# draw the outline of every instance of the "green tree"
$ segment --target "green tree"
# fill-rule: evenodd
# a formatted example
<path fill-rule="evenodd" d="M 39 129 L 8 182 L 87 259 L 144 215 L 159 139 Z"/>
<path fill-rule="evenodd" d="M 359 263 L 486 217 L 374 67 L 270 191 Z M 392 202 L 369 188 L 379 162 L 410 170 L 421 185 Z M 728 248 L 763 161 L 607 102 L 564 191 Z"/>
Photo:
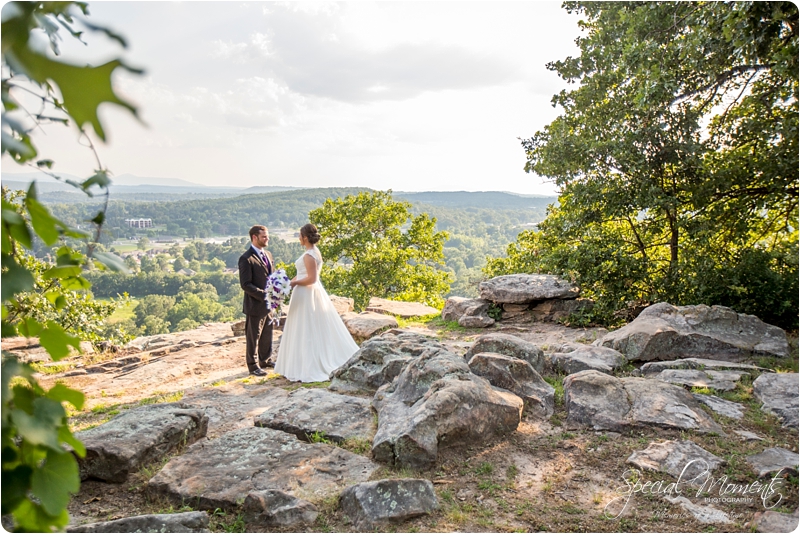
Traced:
<path fill-rule="evenodd" d="M 537 236 L 522 234 L 507 261 L 490 261 L 486 273 L 498 273 L 520 261 L 530 269 L 572 276 L 599 303 L 598 312 L 610 313 L 633 301 L 669 300 L 676 304 L 725 302 L 741 312 L 765 313 L 751 304 L 762 291 L 784 326 L 797 323 L 797 271 L 796 266 L 798 203 L 798 10 L 788 2 L 646 2 L 566 2 L 566 10 L 583 15 L 580 55 L 547 65 L 577 88 L 560 92 L 552 100 L 564 113 L 523 144 L 528 158 L 525 170 L 553 179 L 561 189 L 558 207 L 552 207 Z M 743 264 L 760 265 L 759 276 L 732 284 L 725 273 L 740 271 Z"/>
<path fill-rule="evenodd" d="M 354 298 L 356 309 L 363 310 L 372 296 L 397 300 L 423 302 L 440 308 L 443 302 L 442 295 L 448 291 L 451 274 L 443 270 L 443 245 L 448 233 L 434 231 L 436 220 L 424 214 L 412 218 L 409 202 L 393 201 L 391 192 L 378 191 L 325 200 L 323 206 L 310 212 L 309 219 L 320 229 L 321 239 L 319 246 L 326 263 L 321 274 L 324 284 L 332 293 Z"/>
<path fill-rule="evenodd" d="M 192 261 L 198 259 L 198 254 L 196 246 L 194 243 L 189 243 L 183 248 L 182 253 L 183 257 L 188 261 Z"/>
<path fill-rule="evenodd" d="M 146 250 L 150 243 L 150 239 L 147 237 L 141 237 L 137 243 L 137 249 L 142 250 L 142 251 Z"/>
<path fill-rule="evenodd" d="M 148 317 L 152 317 L 166 320 L 168 314 L 176 302 L 176 298 L 172 296 L 160 295 L 147 295 L 139 300 L 139 303 L 134 310 L 137 326 L 143 327 Z"/>
<path fill-rule="evenodd" d="M 53 58 L 33 42 L 31 35 L 41 32 L 48 36 L 51 47 L 56 54 L 59 28 L 64 28 L 79 39 L 71 13 L 78 9 L 86 13 L 86 5 L 72 2 L 14 2 L 3 5 L 2 30 L 2 152 L 21 164 L 35 161 L 39 168 L 52 168 L 52 160 L 40 159 L 30 133 L 37 125 L 29 122 L 31 118 L 39 122 L 54 120 L 74 125 L 83 131 L 88 123 L 101 140 L 105 136 L 96 108 L 103 102 L 115 103 L 135 112 L 134 108 L 117 97 L 111 86 L 111 72 L 123 65 L 118 59 L 97 67 L 71 65 Z M 84 394 L 58 383 L 47 391 L 38 384 L 31 368 L 4 352 L 2 366 L 2 515 L 12 517 L 13 528 L 20 531 L 47 532 L 65 527 L 69 519 L 66 508 L 71 494 L 78 491 L 80 482 L 75 455 L 83 456 L 86 448 L 71 433 L 63 403 L 68 402 L 80 411 Z M 71 335 L 55 320 L 35 317 L 23 310 L 24 294 L 34 292 L 41 281 L 58 280 L 44 294 L 59 312 L 69 303 L 65 292 L 89 289 L 89 283 L 80 273 L 92 265 L 124 270 L 124 263 L 114 255 L 95 251 L 105 213 L 101 211 L 91 219 L 97 228 L 94 240 L 57 219 L 38 201 L 36 187 L 33 183 L 18 204 L 3 197 L 2 205 L 2 337 L 18 335 L 35 336 L 53 359 L 58 360 L 69 354 L 70 346 L 79 350 L 79 338 Z M 57 252 L 56 263 L 42 271 L 33 265 L 26 265 L 26 250 L 32 250 L 34 235 L 48 247 L 65 238 L 87 239 L 87 256 L 64 244 Z M 99 188 L 107 194 L 109 181 L 107 170 L 99 168 L 92 177 L 73 185 L 91 195 Z M 29 113 L 14 97 L 20 92 L 35 93 L 42 101 L 42 113 Z M 109 30 L 92 26 L 92 30 L 101 30 L 124 45 L 121 38 Z"/>

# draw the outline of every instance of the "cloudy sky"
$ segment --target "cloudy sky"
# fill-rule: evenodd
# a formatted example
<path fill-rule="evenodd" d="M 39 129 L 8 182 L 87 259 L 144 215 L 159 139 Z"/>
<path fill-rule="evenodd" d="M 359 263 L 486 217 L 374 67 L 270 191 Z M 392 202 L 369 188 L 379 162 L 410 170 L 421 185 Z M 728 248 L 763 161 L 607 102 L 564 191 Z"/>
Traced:
<path fill-rule="evenodd" d="M 558 115 L 549 99 L 566 85 L 544 64 L 576 54 L 577 16 L 565 12 L 558 2 L 243 2 L 89 2 L 92 22 L 109 26 L 129 39 L 127 50 L 101 35 L 88 35 L 86 47 L 64 36 L 62 57 L 95 64 L 120 56 L 129 64 L 147 71 L 141 77 L 119 72 L 114 76 L 117 90 L 140 109 L 141 123 L 124 110 L 107 105 L 100 108 L 110 142 L 97 145 L 102 163 L 116 174 L 176 178 L 206 185 L 362 186 L 399 191 L 499 190 L 530 194 L 553 194 L 555 186 L 523 171 L 525 160 L 518 138 L 531 136 Z M 56 160 L 56 171 L 88 177 L 95 165 L 91 152 L 76 147 L 76 131 L 54 125 L 35 136 L 42 155 Z M 3 172 L 21 172 L 9 160 L 3 159 Z"/>

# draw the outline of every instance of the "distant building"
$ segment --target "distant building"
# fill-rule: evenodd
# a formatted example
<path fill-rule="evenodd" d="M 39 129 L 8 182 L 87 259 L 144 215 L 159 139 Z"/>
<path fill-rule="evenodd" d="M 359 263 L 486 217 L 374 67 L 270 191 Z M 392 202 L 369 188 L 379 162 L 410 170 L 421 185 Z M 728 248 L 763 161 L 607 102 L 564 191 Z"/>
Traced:
<path fill-rule="evenodd" d="M 148 228 L 153 227 L 152 218 L 139 218 L 137 219 L 125 219 L 124 221 L 129 227 L 136 228 Z"/>

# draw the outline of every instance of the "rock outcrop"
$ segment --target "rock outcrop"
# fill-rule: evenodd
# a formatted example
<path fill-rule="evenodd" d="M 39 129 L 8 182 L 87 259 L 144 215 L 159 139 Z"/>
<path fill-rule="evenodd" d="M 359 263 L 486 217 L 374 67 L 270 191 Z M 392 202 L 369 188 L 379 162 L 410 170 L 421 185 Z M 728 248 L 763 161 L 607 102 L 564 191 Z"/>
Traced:
<path fill-rule="evenodd" d="M 746 457 L 747 463 L 752 467 L 759 477 L 770 475 L 777 473 L 797 473 L 800 462 L 800 456 L 797 452 L 793 452 L 779 447 L 774 447 L 766 449 L 760 453 Z"/>
<path fill-rule="evenodd" d="M 310 502 L 279 490 L 272 489 L 249 493 L 244 501 L 243 507 L 245 522 L 270 527 L 288 527 L 308 525 L 313 524 L 319 514 L 317 508 Z"/>
<path fill-rule="evenodd" d="M 554 352 L 547 354 L 545 359 L 549 362 L 548 366 L 552 371 L 559 372 L 569 375 L 585 370 L 594 370 L 610 374 L 624 366 L 627 361 L 621 353 L 611 348 L 577 343 L 566 343 L 556 348 Z"/>
<path fill-rule="evenodd" d="M 770 373 L 759 376 L 753 383 L 753 393 L 763 403 L 762 410 L 775 415 L 780 421 L 782 426 L 798 428 L 799 392 L 800 382 L 798 373 Z"/>
<path fill-rule="evenodd" d="M 357 314 L 352 312 L 349 312 L 341 315 L 342 320 L 350 333 L 357 342 L 369 339 L 388 329 L 398 327 L 397 321 L 394 317 L 387 315 L 365 311 Z"/>
<path fill-rule="evenodd" d="M 350 439 L 370 440 L 375 431 L 370 400 L 351 396 L 337 394 L 323 389 L 311 389 L 301 388 L 292 392 L 284 399 L 255 417 L 255 426 L 271 428 L 292 434 L 305 441 L 315 434 L 335 442 L 340 442 Z"/>
<path fill-rule="evenodd" d="M 68 528 L 66 532 L 75 533 L 162 533 L 166 532 L 177 533 L 188 533 L 192 532 L 203 533 L 209 532 L 209 515 L 203 511 L 198 511 L 169 514 L 155 514 L 135 516 L 109 521 L 85 524 Z"/>
<path fill-rule="evenodd" d="M 475 354 L 486 352 L 491 353 L 496 353 L 527 361 L 539 373 L 543 373 L 545 361 L 543 351 L 536 345 L 513 335 L 498 333 L 492 333 L 479 336 L 464 356 L 468 362 Z"/>
<path fill-rule="evenodd" d="M 431 350 L 410 362 L 394 381 L 377 392 L 373 401 L 378 413 L 378 430 L 373 440 L 372 457 L 379 461 L 414 468 L 428 468 L 436 461 L 439 447 L 460 443 L 481 444 L 491 437 L 515 430 L 521 419 L 523 401 L 515 395 L 504 390 L 493 388 L 487 380 L 472 374 L 462 358 L 445 350 Z"/>
<path fill-rule="evenodd" d="M 708 416 L 691 394 L 682 388 L 659 381 L 640 378 L 618 378 L 596 371 L 588 370 L 567 376 L 564 380 L 565 401 L 568 423 L 589 427 L 594 429 L 619 431 L 635 427 L 646 426 L 681 429 L 690 429 L 705 433 L 723 433 L 722 428 Z"/>
<path fill-rule="evenodd" d="M 715 360 L 736 361 L 758 356 L 789 357 L 789 347 L 785 332 L 777 327 L 769 325 L 752 315 L 739 314 L 729 308 L 721 306 L 708 306 L 702 305 L 677 307 L 667 303 L 659 303 L 645 309 L 635 320 L 618 330 L 609 333 L 594 344 L 615 349 L 624 354 L 629 361 L 673 360 L 680 358 L 702 358 Z"/>
<path fill-rule="evenodd" d="M 438 509 L 438 502 L 433 485 L 428 479 L 386 479 L 358 484 L 347 488 L 341 494 L 339 504 L 341 509 L 359 531 L 373 530 L 389 523 L 397 523 L 420 516 L 429 514 Z"/>
<path fill-rule="evenodd" d="M 716 456 L 689 440 L 669 441 L 658 443 L 650 443 L 647 449 L 633 452 L 626 462 L 647 470 L 664 472 L 686 483 L 693 483 L 701 486 L 714 470 L 725 463 L 723 459 Z"/>
<path fill-rule="evenodd" d="M 179 505 L 189 503 L 196 508 L 210 510 L 217 509 L 234 510 L 250 493 L 267 490 L 278 490 L 302 498 L 329 495 L 340 491 L 347 486 L 367 480 L 379 466 L 368 459 L 332 445 L 306 443 L 289 434 L 267 428 L 252 427 L 229 432 L 214 440 L 198 442 L 188 448 L 183 455 L 173 458 L 149 482 L 147 488 L 151 494 L 161 496 Z"/>
<path fill-rule="evenodd" d="M 468 364 L 470 369 L 474 374 L 486 378 L 492 385 L 512 392 L 523 400 L 525 411 L 541 418 L 548 418 L 554 414 L 554 397 L 555 389 L 542 378 L 531 365 L 528 361 L 496 353 L 483 352 L 472 356 Z"/>
<path fill-rule="evenodd" d="M 440 313 L 438 309 L 420 303 L 412 302 L 395 301 L 374 297 L 372 297 L 364 311 L 397 316 L 403 318 L 419 317 L 424 316 L 437 315 Z"/>
<path fill-rule="evenodd" d="M 81 479 L 94 478 L 110 482 L 124 482 L 130 473 L 136 471 L 142 466 L 168 455 L 179 447 L 193 443 L 207 434 L 208 419 L 203 410 L 181 403 L 168 403 L 141 406 L 121 413 L 102 425 L 85 431 L 78 432 L 74 435 L 86 446 L 86 456 L 78 459 Z"/>
<path fill-rule="evenodd" d="M 521 304 L 550 299 L 576 299 L 579 295 L 579 288 L 571 283 L 552 275 L 534 274 L 514 274 L 499 276 L 479 283 L 480 298 L 497 303 Z"/>
<path fill-rule="evenodd" d="M 429 350 L 445 350 L 445 347 L 434 339 L 418 334 L 396 329 L 392 329 L 375 338 L 363 342 L 359 350 L 344 364 L 332 373 L 329 389 L 346 393 L 373 393 L 383 385 L 392 382 L 412 359 Z"/>

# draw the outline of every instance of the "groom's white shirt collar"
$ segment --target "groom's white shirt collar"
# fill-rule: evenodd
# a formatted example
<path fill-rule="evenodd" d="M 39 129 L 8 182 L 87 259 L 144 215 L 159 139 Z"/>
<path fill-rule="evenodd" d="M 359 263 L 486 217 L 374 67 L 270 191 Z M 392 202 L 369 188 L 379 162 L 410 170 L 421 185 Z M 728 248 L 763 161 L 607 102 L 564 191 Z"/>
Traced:
<path fill-rule="evenodd" d="M 261 249 L 257 247 L 252 243 L 251 242 L 251 246 L 256 252 L 261 253 L 265 253 L 264 249 Z"/>

